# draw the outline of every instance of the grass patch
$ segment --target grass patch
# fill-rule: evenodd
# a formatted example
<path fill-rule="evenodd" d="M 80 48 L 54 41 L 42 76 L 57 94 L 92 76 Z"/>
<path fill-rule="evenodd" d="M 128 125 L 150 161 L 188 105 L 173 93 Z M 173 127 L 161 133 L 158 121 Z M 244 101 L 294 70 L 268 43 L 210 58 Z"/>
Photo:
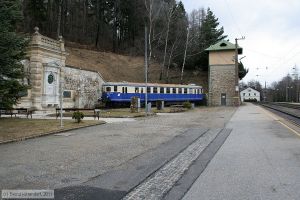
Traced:
<path fill-rule="evenodd" d="M 100 109 L 100 117 L 103 118 L 130 118 L 141 117 L 145 115 L 144 110 L 142 107 L 141 110 L 143 112 L 135 113 L 131 113 L 130 108 L 119 108 L 117 109 Z M 79 111 L 83 113 L 85 117 L 94 117 L 94 111 L 86 111 L 82 110 L 84 111 Z M 62 114 L 65 117 L 72 117 L 73 113 L 74 112 L 66 112 Z M 56 117 L 56 115 L 55 114 L 51 114 L 47 116 Z"/>
<path fill-rule="evenodd" d="M 0 118 L 0 143 L 3 142 L 12 140 L 16 140 L 47 134 L 58 131 L 67 130 L 86 126 L 90 125 L 101 124 L 105 123 L 102 121 L 92 121 L 87 120 L 80 122 L 82 123 L 77 123 L 73 120 L 63 120 L 64 126 L 62 129 L 60 126 L 60 120 L 38 119 L 32 119 L 10 118 Z"/>
<path fill-rule="evenodd" d="M 174 111 L 170 108 L 172 107 L 164 107 L 164 109 L 162 110 L 157 110 L 156 108 L 152 108 L 152 112 L 157 113 L 174 113 Z M 185 108 L 181 108 L 183 109 L 179 112 L 185 112 L 189 110 Z"/>

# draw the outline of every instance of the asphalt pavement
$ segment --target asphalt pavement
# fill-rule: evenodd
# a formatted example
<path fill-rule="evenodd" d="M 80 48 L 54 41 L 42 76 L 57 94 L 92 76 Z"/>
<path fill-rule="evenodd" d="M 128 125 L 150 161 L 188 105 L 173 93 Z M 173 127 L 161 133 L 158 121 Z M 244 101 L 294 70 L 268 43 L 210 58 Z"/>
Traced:
<path fill-rule="evenodd" d="M 297 130 L 292 130 L 286 127 L 284 120 L 275 117 L 269 112 L 258 106 L 252 104 L 248 104 L 239 108 L 226 126 L 226 128 L 233 130 L 225 142 L 203 172 L 197 179 L 189 190 L 184 196 L 183 200 L 196 200 L 200 199 L 219 200 L 238 200 L 243 199 L 254 200 L 258 199 L 269 200 L 300 200 L 300 138 L 297 134 Z"/>
<path fill-rule="evenodd" d="M 59 191 L 63 200 L 66 193 L 72 193 L 72 191 L 82 191 L 76 196 L 80 199 L 81 195 L 88 195 L 92 200 L 96 196 L 106 195 L 108 200 L 113 196 L 118 197 L 122 195 L 140 182 L 185 148 L 200 136 L 204 132 L 208 130 L 217 131 L 223 128 L 232 116 L 236 109 L 231 107 L 217 107 L 209 108 L 204 107 L 183 113 L 173 113 L 137 119 L 133 121 L 125 121 L 112 123 L 69 131 L 63 134 L 58 134 L 12 143 L 0 145 L 0 189 L 53 189 Z M 136 172 L 135 176 L 131 175 Z"/>

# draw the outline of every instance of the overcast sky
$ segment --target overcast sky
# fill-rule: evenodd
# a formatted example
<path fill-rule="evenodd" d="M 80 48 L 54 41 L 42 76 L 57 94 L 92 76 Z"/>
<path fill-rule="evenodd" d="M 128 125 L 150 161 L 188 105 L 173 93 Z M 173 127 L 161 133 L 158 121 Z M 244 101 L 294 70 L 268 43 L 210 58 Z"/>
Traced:
<path fill-rule="evenodd" d="M 226 34 L 230 42 L 234 43 L 234 39 L 245 36 L 246 40 L 240 40 L 239 44 L 243 49 L 243 56 L 247 56 L 242 61 L 245 67 L 249 68 L 249 72 L 243 80 L 246 82 L 253 79 L 258 80 L 264 85 L 265 80 L 269 86 L 273 81 L 277 81 L 289 73 L 294 74 L 293 68 L 296 63 L 299 73 L 300 67 L 300 0 L 215 0 L 182 0 L 185 6 L 186 11 L 189 13 L 194 9 L 203 7 L 206 8 L 209 6 L 219 20 L 221 26 L 223 26 Z"/>

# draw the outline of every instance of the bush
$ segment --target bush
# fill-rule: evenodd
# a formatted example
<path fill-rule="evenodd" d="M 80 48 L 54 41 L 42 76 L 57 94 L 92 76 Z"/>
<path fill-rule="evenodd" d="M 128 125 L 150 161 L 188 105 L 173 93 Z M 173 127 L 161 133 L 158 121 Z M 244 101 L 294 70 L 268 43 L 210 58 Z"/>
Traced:
<path fill-rule="evenodd" d="M 78 123 L 80 123 L 83 118 L 84 118 L 84 114 L 82 112 L 76 111 L 73 113 L 72 119 L 76 119 L 74 120 Z"/>
<path fill-rule="evenodd" d="M 184 102 L 183 105 L 184 108 L 191 109 L 192 108 L 192 104 L 189 102 Z"/>

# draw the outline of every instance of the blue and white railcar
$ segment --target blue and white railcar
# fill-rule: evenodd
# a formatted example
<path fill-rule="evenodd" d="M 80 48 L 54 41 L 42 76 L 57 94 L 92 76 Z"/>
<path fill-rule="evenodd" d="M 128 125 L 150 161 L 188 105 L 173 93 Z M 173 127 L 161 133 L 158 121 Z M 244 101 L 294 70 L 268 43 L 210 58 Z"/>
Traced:
<path fill-rule="evenodd" d="M 204 99 L 203 88 L 199 86 L 193 84 L 187 85 L 173 84 L 169 84 L 147 83 L 147 90 L 145 83 L 116 82 L 108 82 L 103 84 L 103 90 L 101 99 L 104 101 L 114 103 L 126 103 L 130 102 L 132 97 L 139 97 L 142 103 L 145 101 L 145 95 L 147 91 L 147 98 L 149 102 L 155 102 L 158 100 L 162 100 L 166 102 L 181 102 L 188 101 L 197 103 Z"/>

